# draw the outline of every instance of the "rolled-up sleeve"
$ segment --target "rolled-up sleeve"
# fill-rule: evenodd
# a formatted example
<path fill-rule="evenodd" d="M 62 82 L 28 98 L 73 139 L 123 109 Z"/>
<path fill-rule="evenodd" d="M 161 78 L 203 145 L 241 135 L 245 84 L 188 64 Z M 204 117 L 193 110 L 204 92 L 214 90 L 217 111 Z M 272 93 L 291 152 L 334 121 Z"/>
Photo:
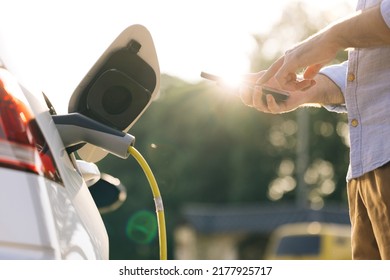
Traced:
<path fill-rule="evenodd" d="M 384 20 L 389 28 L 390 28 L 390 0 L 383 0 L 381 3 L 381 12 Z"/>
<path fill-rule="evenodd" d="M 327 76 L 330 79 L 339 87 L 343 95 L 345 94 L 346 84 L 346 76 L 348 65 L 348 61 L 345 61 L 344 63 L 338 64 L 328 66 L 321 69 L 320 74 Z M 343 104 L 339 105 L 332 105 L 324 106 L 327 110 L 340 113 L 346 113 L 347 111 L 346 106 Z"/>

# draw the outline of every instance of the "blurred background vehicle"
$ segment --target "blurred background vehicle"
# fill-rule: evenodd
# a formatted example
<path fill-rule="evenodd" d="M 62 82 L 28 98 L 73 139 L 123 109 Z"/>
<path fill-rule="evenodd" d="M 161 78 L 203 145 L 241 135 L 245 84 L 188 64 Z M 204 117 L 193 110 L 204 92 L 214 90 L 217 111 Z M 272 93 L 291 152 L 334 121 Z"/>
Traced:
<path fill-rule="evenodd" d="M 307 223 L 286 224 L 279 227 L 271 234 L 269 243 L 266 250 L 265 259 L 294 260 L 349 260 L 352 258 L 351 253 L 351 232 L 350 225 L 322 223 L 315 222 Z"/>

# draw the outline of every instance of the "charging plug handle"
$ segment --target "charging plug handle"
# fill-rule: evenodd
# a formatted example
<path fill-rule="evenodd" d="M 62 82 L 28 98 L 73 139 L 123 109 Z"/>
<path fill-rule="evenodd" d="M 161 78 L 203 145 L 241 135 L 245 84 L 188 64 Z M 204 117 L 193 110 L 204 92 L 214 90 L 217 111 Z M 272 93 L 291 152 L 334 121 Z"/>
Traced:
<path fill-rule="evenodd" d="M 128 147 L 135 145 L 135 137 L 131 135 L 115 129 L 94 120 L 88 117 L 78 113 L 72 113 L 65 115 L 54 115 L 52 117 L 61 137 L 65 147 L 67 148 L 74 147 L 83 143 L 88 143 L 99 147 L 114 155 L 126 159 L 129 155 Z"/>

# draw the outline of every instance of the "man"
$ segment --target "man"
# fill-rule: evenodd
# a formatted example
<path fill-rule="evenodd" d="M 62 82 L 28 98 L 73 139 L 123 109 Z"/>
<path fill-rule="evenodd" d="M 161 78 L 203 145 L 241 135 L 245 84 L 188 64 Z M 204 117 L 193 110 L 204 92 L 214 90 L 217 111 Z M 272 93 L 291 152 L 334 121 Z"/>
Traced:
<path fill-rule="evenodd" d="M 242 85 L 241 96 L 244 103 L 260 111 L 274 114 L 290 111 L 309 103 L 321 104 L 330 110 L 347 113 L 350 132 L 350 163 L 347 179 L 348 198 L 352 228 L 352 259 L 390 259 L 390 59 L 390 0 L 359 0 L 357 7 L 358 12 L 329 26 L 290 49 L 267 70 L 247 77 L 257 85 L 254 91 Z M 266 95 L 266 102 L 262 102 L 262 84 L 290 92 L 289 100 L 278 104 L 271 95 Z M 353 48 L 349 53 L 348 61 L 339 65 L 324 66 L 333 60 L 339 50 Z M 298 77 L 296 73 L 304 68 L 303 77 Z"/>

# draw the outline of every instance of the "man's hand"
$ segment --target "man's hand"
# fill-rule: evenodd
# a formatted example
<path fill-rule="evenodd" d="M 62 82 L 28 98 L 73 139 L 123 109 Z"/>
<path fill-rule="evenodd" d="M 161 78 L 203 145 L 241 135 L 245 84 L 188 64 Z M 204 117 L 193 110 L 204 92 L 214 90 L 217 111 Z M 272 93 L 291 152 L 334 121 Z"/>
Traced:
<path fill-rule="evenodd" d="M 240 95 L 243 103 L 250 107 L 252 107 L 261 112 L 276 114 L 284 113 L 292 111 L 304 105 L 327 105 L 344 104 L 344 98 L 340 90 L 336 84 L 326 76 L 319 74 L 314 77 L 311 87 L 296 91 L 289 91 L 289 98 L 285 101 L 277 103 L 272 95 L 266 95 L 266 102 L 263 102 L 262 94 L 262 85 L 257 85 L 257 81 L 264 75 L 265 71 L 262 71 L 257 73 L 253 73 L 246 76 L 245 81 L 240 88 Z M 271 78 L 265 85 L 275 89 L 280 90 L 276 81 L 275 78 Z M 254 85 L 248 87 L 248 83 Z"/>
<path fill-rule="evenodd" d="M 289 91 L 304 91 L 315 85 L 314 77 L 315 77 L 323 66 L 331 61 L 336 55 L 340 48 L 340 46 L 331 39 L 328 38 L 329 36 L 328 32 L 322 31 L 302 42 L 285 53 L 285 55 L 276 60 L 271 66 L 257 82 L 259 85 L 267 82 L 272 78 L 274 78 L 279 88 Z M 304 69 L 302 76 L 298 77 L 297 72 L 302 70 Z"/>

